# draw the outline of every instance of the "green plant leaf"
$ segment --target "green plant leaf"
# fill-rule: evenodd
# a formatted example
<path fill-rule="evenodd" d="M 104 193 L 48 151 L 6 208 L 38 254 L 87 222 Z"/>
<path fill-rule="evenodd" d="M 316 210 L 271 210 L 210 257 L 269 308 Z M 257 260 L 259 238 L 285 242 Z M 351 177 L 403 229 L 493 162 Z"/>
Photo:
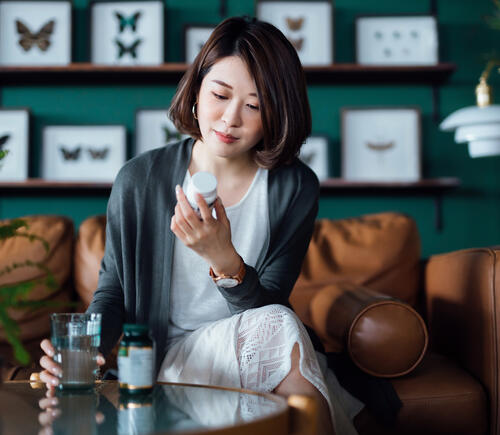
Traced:
<path fill-rule="evenodd" d="M 0 287 L 0 307 L 5 306 L 11 305 L 23 297 L 29 294 L 30 291 L 34 288 L 37 283 L 36 281 L 27 281 L 29 282 L 20 283 L 13 285 L 8 285 Z"/>
<path fill-rule="evenodd" d="M 31 260 L 26 260 L 23 262 L 15 262 L 6 266 L 0 270 L 0 276 L 10 273 L 14 270 L 25 267 L 30 268 L 35 268 L 43 272 L 43 277 L 19 283 L 11 284 L 0 286 L 0 324 L 3 328 L 7 341 L 11 344 L 15 357 L 20 364 L 27 365 L 30 361 L 30 356 L 24 347 L 20 338 L 20 328 L 17 322 L 10 317 L 7 310 L 12 308 L 29 312 L 34 311 L 46 307 L 76 306 L 76 302 L 51 301 L 41 300 L 33 301 L 28 299 L 32 290 L 38 285 L 44 285 L 48 291 L 57 289 L 58 285 L 53 274 L 43 262 L 35 262 Z M 3 240 L 14 237 L 23 237 L 28 239 L 31 243 L 37 241 L 41 243 L 47 254 L 50 252 L 50 245 L 42 237 L 24 232 L 18 232 L 20 228 L 28 229 L 29 227 L 26 221 L 19 219 L 13 219 L 8 224 L 0 225 L 0 240 Z"/>
<path fill-rule="evenodd" d="M 0 306 L 0 322 L 3 326 L 7 341 L 10 343 L 13 348 L 15 359 L 20 363 L 26 366 L 30 362 L 31 358 L 29 354 L 24 347 L 20 339 L 19 340 L 20 332 L 20 328 L 18 324 L 12 319 L 8 315 L 4 308 Z"/>

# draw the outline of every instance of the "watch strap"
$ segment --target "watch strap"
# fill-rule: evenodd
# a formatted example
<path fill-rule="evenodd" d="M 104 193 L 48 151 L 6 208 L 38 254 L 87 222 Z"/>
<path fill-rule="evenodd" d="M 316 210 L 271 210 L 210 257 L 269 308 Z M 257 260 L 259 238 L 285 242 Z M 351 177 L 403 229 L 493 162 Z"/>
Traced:
<path fill-rule="evenodd" d="M 240 259 L 240 267 L 236 275 L 225 275 L 227 274 L 216 275 L 213 270 L 211 266 L 209 272 L 209 273 L 216 285 L 218 281 L 222 279 L 233 279 L 237 281 L 238 283 L 237 285 L 241 284 L 245 275 L 246 271 L 245 263 L 244 262 L 240 255 L 239 257 Z"/>

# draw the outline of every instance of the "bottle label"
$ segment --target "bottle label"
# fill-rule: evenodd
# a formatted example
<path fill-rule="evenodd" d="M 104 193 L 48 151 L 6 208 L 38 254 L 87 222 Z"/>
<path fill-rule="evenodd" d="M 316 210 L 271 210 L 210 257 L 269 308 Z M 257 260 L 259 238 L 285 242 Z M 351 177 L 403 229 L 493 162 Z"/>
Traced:
<path fill-rule="evenodd" d="M 131 406 L 129 405 L 119 407 L 118 423 L 118 434 L 121 435 L 154 433 L 154 418 L 153 407 L 150 403 L 146 405 Z"/>
<path fill-rule="evenodd" d="M 153 351 L 152 347 L 140 347 L 130 346 L 128 347 L 120 347 L 118 357 L 119 383 L 122 388 L 134 389 L 149 388 L 153 386 Z"/>

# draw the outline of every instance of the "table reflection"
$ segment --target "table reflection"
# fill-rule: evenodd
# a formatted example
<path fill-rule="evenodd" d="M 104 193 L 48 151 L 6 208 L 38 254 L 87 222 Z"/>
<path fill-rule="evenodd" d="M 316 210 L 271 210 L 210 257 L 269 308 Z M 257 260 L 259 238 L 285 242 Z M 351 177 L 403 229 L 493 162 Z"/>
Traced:
<path fill-rule="evenodd" d="M 1 394 L 8 393 L 10 397 L 18 396 L 29 397 L 37 407 L 38 435 L 61 434 L 113 434 L 124 435 L 147 434 L 161 432 L 173 432 L 196 431 L 203 432 L 203 428 L 210 429 L 231 426 L 283 411 L 286 407 L 285 402 L 264 396 L 216 388 L 175 384 L 157 384 L 150 394 L 133 396 L 129 395 L 120 395 L 117 382 L 103 382 L 96 385 L 95 389 L 88 391 L 48 391 L 44 389 L 33 390 L 29 395 L 30 383 L 7 383 L 3 385 Z M 0 414 L 3 420 L 9 420 L 8 407 L 5 400 L 1 398 Z M 25 418 L 30 420 L 29 412 L 23 412 Z"/>

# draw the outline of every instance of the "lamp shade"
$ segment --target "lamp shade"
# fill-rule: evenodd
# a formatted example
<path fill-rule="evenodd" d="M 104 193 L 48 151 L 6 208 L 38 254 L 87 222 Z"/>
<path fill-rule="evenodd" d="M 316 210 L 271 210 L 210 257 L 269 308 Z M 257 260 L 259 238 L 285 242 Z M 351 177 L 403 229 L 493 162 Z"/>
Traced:
<path fill-rule="evenodd" d="M 449 115 L 440 125 L 440 129 L 446 131 L 456 130 L 455 135 L 455 142 L 460 143 L 469 142 L 468 148 L 470 157 L 482 157 L 500 155 L 500 105 L 490 105 L 485 107 L 471 106 L 460 109 Z"/>

